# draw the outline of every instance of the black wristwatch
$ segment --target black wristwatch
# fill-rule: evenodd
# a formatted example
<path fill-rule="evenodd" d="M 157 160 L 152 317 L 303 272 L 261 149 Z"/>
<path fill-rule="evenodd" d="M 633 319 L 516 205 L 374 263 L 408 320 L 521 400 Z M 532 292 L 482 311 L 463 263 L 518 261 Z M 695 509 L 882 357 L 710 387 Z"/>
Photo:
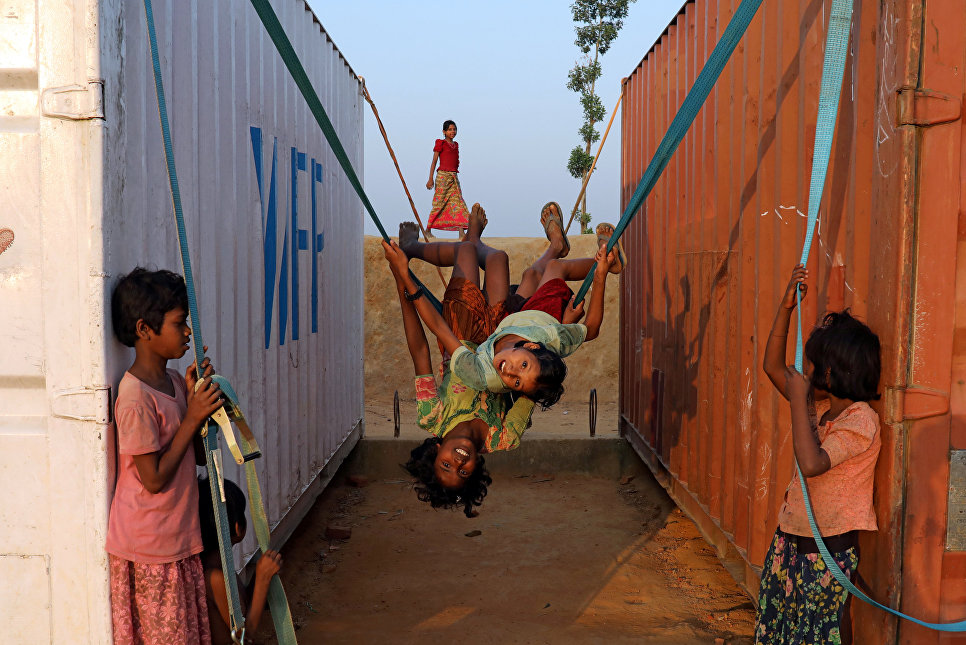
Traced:
<path fill-rule="evenodd" d="M 420 285 L 415 292 L 416 293 L 410 294 L 404 287 L 404 294 L 406 299 L 411 302 L 414 301 L 423 296 L 423 289 Z"/>

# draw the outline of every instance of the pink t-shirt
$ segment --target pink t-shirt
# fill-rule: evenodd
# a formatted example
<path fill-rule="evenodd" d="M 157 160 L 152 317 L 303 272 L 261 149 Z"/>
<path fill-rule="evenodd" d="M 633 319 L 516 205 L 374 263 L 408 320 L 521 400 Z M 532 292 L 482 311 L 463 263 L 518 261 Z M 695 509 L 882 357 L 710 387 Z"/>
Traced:
<path fill-rule="evenodd" d="M 138 563 L 157 564 L 175 562 L 203 551 L 198 510 L 198 495 L 194 451 L 189 448 L 172 479 L 162 491 L 152 494 L 144 488 L 132 456 L 167 450 L 187 411 L 187 387 L 183 377 L 175 371 L 167 369 L 175 390 L 173 397 L 150 387 L 126 371 L 119 385 L 115 409 L 115 417 L 119 448 L 118 480 L 110 511 L 106 550 L 113 555 Z"/>
<path fill-rule="evenodd" d="M 855 402 L 834 419 L 819 425 L 814 421 L 816 434 L 823 450 L 830 456 L 831 468 L 819 476 L 807 478 L 807 484 L 814 517 L 823 536 L 834 536 L 854 530 L 877 531 L 877 524 L 873 506 L 873 482 L 875 466 L 881 445 L 879 415 L 865 402 Z M 811 536 L 797 470 L 788 487 L 779 517 L 779 525 L 782 531 L 799 536 Z M 828 400 L 816 402 L 816 420 L 829 408 Z"/>

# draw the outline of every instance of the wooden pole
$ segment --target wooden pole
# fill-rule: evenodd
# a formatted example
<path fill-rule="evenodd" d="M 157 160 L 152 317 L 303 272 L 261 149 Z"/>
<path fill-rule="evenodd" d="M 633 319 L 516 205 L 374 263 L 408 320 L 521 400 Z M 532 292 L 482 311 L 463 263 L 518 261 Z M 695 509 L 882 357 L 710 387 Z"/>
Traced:
<path fill-rule="evenodd" d="M 591 167 L 585 177 L 570 217 L 566 226 L 565 233 L 569 232 L 570 226 L 573 221 L 579 206 L 584 196 L 588 183 L 593 172 L 615 117 L 617 109 L 620 107 L 623 97 L 624 87 L 622 83 L 620 95 L 612 113 L 609 121 L 601 140 L 596 154 Z"/>
<path fill-rule="evenodd" d="M 364 77 L 359 77 L 361 83 L 363 95 L 365 99 L 369 104 L 376 119 L 377 123 L 404 189 L 413 213 L 424 240 L 428 242 L 428 237 L 420 218 L 412 197 L 404 178 L 393 150 L 389 141 L 387 133 L 382 123 L 377 109 L 367 89 L 366 83 Z M 441 270 L 438 266 L 437 271 L 444 288 L 446 287 L 446 281 Z"/>

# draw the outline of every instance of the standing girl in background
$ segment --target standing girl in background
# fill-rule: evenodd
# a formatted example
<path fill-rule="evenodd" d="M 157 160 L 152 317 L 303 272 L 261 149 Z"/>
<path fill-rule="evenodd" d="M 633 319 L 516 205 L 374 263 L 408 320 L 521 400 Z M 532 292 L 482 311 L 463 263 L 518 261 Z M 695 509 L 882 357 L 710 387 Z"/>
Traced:
<path fill-rule="evenodd" d="M 764 370 L 778 391 L 790 402 L 794 453 L 802 474 L 806 477 L 813 513 L 822 538 L 839 567 L 851 580 L 858 564 L 858 531 L 877 531 L 873 502 L 874 471 L 881 444 L 879 418 L 867 401 L 876 399 L 880 373 L 880 342 L 871 330 L 847 311 L 827 314 L 805 343 L 804 375 L 786 364 L 786 344 L 791 313 L 797 304 L 796 291 L 806 292 L 807 271 L 801 264 L 794 269 L 778 311 L 765 349 Z M 771 645 L 793 645 L 803 643 L 852 643 L 846 603 L 848 592 L 833 578 L 816 545 L 808 521 L 799 476 L 796 472 L 786 491 L 776 532 L 763 564 L 755 643 Z"/>
<path fill-rule="evenodd" d="M 436 139 L 427 189 L 434 189 L 433 175 L 436 171 L 435 191 L 426 229 L 428 236 L 432 229 L 458 231 L 467 229 L 469 212 L 462 195 L 458 178 L 459 156 L 459 146 L 454 140 L 457 133 L 455 121 L 447 120 L 443 124 L 444 139 Z M 435 170 L 439 161 L 439 171 Z"/>
<path fill-rule="evenodd" d="M 111 299 L 113 332 L 124 345 L 135 348 L 135 359 L 119 384 L 115 410 L 119 458 L 117 483 L 110 511 L 106 549 L 109 554 L 113 633 L 115 645 L 143 644 L 208 645 L 211 641 L 207 610 L 204 572 L 199 555 L 203 548 L 198 509 L 198 496 L 195 463 L 204 463 L 203 449 L 195 437 L 207 418 L 221 406 L 219 387 L 207 377 L 212 371 L 207 358 L 202 364 L 204 379 L 197 391 L 198 372 L 193 363 L 184 376 L 166 367 L 169 360 L 180 359 L 188 350 L 191 331 L 186 322 L 188 307 L 184 278 L 171 272 L 137 268 L 120 279 Z"/>

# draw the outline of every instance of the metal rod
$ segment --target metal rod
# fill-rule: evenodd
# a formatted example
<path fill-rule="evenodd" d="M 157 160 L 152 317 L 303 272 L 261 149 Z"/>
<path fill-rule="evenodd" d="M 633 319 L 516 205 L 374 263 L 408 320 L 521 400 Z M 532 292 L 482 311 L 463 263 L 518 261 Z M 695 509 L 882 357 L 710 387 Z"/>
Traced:
<path fill-rule="evenodd" d="M 399 395 L 398 390 L 396 390 L 394 396 L 393 412 L 394 416 L 394 437 L 397 438 L 400 436 L 400 410 Z"/>
<path fill-rule="evenodd" d="M 589 427 L 590 437 L 596 437 L 597 408 L 598 410 L 597 392 L 596 388 L 590 389 L 589 408 Z"/>
<path fill-rule="evenodd" d="M 565 234 L 569 232 L 570 227 L 587 187 L 591 175 L 596 167 L 597 161 L 601 153 L 617 111 L 621 104 L 624 91 L 624 83 L 622 82 L 620 94 L 602 138 L 590 169 L 585 176 L 579 193 L 565 230 Z"/>
<path fill-rule="evenodd" d="M 364 98 L 369 104 L 376 119 L 377 123 L 404 189 L 413 213 L 423 237 L 424 241 L 429 242 L 427 233 L 422 223 L 412 197 L 402 173 L 385 129 L 382 123 L 377 109 L 368 91 L 364 77 L 359 77 Z M 441 270 L 438 266 L 437 271 L 444 288 L 446 287 L 446 281 Z"/>

